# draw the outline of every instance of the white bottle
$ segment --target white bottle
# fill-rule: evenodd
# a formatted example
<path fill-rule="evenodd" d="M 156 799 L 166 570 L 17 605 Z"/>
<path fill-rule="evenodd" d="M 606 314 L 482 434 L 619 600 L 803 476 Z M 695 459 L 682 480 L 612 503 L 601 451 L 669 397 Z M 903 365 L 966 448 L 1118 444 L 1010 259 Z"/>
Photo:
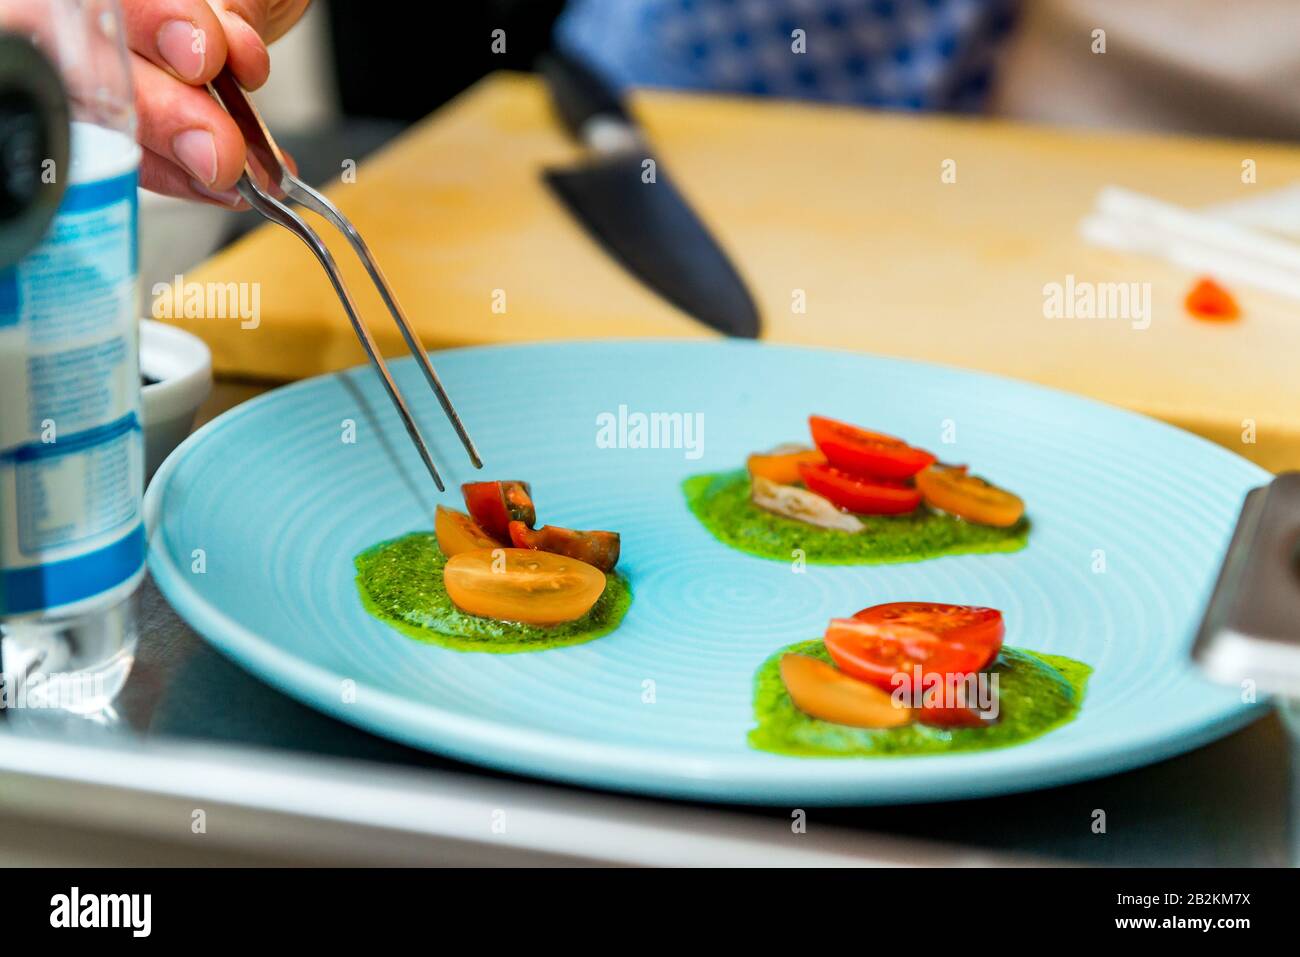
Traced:
<path fill-rule="evenodd" d="M 133 101 L 121 13 L 115 0 L 0 0 L 0 29 L 27 35 L 59 71 L 71 110 L 70 161 L 65 170 L 46 157 L 45 175 L 66 178 L 63 199 L 42 241 L 19 262 L 0 271 L 0 627 L 5 703 L 8 708 L 61 708 L 88 714 L 108 705 L 124 683 L 133 663 L 136 638 L 135 593 L 142 579 L 145 545 L 142 524 L 143 451 L 138 363 L 137 180 L 140 151 L 134 140 Z"/>

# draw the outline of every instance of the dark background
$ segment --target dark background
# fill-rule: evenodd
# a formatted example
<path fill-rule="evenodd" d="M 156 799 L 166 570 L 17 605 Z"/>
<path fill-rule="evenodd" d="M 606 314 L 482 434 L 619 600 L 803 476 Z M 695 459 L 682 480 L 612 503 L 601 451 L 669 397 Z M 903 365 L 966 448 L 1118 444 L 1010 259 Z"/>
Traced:
<path fill-rule="evenodd" d="M 551 42 L 552 26 L 564 6 L 564 0 L 469 0 L 465 2 L 407 2 L 391 16 L 375 17 L 373 2 L 337 1 L 328 5 L 341 107 L 345 115 L 382 118 L 411 122 L 418 120 L 494 69 L 527 70 Z M 506 54 L 491 53 L 491 33 L 497 28 L 506 30 Z"/>

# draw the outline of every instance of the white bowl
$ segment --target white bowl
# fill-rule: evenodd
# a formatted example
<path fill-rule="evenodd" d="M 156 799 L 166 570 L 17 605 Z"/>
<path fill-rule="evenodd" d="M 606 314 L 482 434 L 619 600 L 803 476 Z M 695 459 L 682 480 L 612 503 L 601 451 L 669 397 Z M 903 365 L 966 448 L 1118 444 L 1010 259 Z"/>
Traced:
<path fill-rule="evenodd" d="M 141 190 L 138 194 L 139 204 L 139 276 L 146 306 L 152 300 L 151 291 L 156 283 L 173 283 L 177 274 L 182 274 L 215 252 L 233 223 L 232 213 L 217 206 L 167 197 Z"/>
<path fill-rule="evenodd" d="M 146 484 L 166 457 L 191 431 L 197 411 L 211 391 L 212 381 L 211 353 L 205 343 L 188 332 L 146 318 L 140 322 L 140 370 L 143 377 L 158 381 L 142 387 L 142 413 L 145 441 Z"/>

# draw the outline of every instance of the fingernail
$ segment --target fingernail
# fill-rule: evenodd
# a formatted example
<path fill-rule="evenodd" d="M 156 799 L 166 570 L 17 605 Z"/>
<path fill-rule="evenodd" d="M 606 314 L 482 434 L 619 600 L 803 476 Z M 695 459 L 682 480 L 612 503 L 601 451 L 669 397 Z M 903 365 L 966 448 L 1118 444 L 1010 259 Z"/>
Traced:
<path fill-rule="evenodd" d="M 247 203 L 236 189 L 222 190 L 213 190 L 196 180 L 191 180 L 190 185 L 196 192 L 236 209 L 247 207 Z"/>
<path fill-rule="evenodd" d="M 164 24 L 157 33 L 157 44 L 159 52 L 163 59 L 180 77 L 190 80 L 196 80 L 202 75 L 206 56 L 203 32 L 187 21 L 173 20 Z"/>
<path fill-rule="evenodd" d="M 215 181 L 217 174 L 217 157 L 214 138 L 210 132 L 200 129 L 191 129 L 177 134 L 172 141 L 172 148 L 175 158 L 187 168 L 202 182 L 209 185 Z"/>

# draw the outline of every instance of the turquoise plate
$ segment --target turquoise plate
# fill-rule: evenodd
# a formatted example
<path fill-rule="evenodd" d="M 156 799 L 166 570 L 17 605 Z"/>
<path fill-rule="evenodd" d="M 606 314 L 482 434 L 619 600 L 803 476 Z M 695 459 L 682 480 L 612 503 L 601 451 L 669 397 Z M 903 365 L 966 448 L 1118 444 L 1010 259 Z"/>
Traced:
<path fill-rule="evenodd" d="M 1241 726 L 1261 712 L 1201 678 L 1189 662 L 1189 644 L 1244 495 L 1268 474 L 1222 448 L 1156 421 L 1060 392 L 968 371 L 856 354 L 732 342 L 609 342 L 466 349 L 437 354 L 436 363 L 488 464 L 475 474 L 411 361 L 394 363 L 397 379 L 418 410 L 451 491 L 436 494 L 371 370 L 362 368 L 297 383 L 237 407 L 194 434 L 161 467 L 146 496 L 152 575 L 173 606 L 214 646 L 281 691 L 344 721 L 401 742 L 500 769 L 599 787 L 709 800 L 796 804 L 882 803 L 964 798 L 1049 786 L 1123 770 L 1188 750 Z M 879 602 L 910 599 L 980 604 L 1004 610 L 1008 644 L 1078 658 L 1095 668 L 1082 712 L 1073 723 L 1018 747 L 972 754 L 864 759 L 793 758 L 755 751 L 747 745 L 754 671 L 777 647 L 821 634 L 828 619 Z M 806 415 L 814 411 L 902 436 L 1022 493 L 1034 525 L 1027 549 L 1013 554 L 950 557 L 903 565 L 795 567 L 738 553 L 711 538 L 686 508 L 680 486 L 687 475 L 736 468 L 750 451 L 806 437 Z M 376 542 L 432 526 L 435 503 L 457 504 L 457 485 L 476 477 L 530 479 L 543 522 L 619 530 L 634 602 L 620 629 L 590 644 L 526 655 L 460 653 L 413 641 L 366 615 L 354 586 L 353 555 Z M 619 407 L 631 424 L 637 412 L 702 416 L 702 442 L 676 448 L 625 448 Z"/>

